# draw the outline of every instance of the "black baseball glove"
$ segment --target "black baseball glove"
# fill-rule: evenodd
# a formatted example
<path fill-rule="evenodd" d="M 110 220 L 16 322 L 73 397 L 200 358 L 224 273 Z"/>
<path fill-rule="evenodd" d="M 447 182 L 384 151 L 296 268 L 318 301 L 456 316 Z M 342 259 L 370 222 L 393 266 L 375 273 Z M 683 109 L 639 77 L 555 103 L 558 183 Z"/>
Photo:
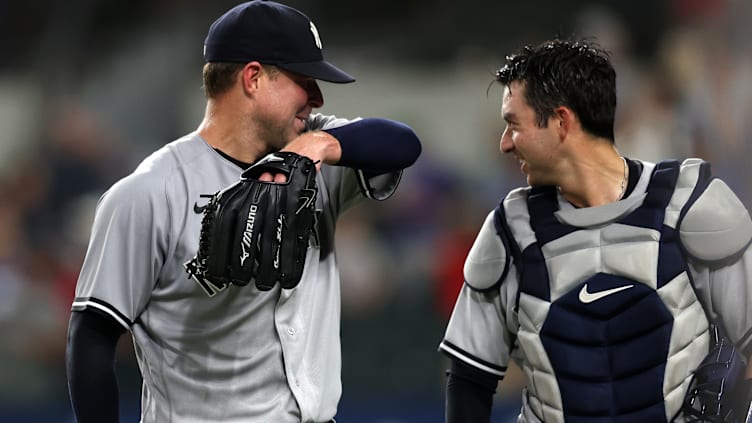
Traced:
<path fill-rule="evenodd" d="M 201 278 L 221 287 L 231 283 L 244 286 L 254 279 L 258 290 L 270 290 L 278 282 L 282 288 L 289 289 L 295 287 L 301 279 L 310 236 L 315 224 L 315 202 L 318 191 L 315 180 L 316 172 L 315 164 L 311 159 L 292 152 L 277 152 L 268 155 L 242 173 L 240 180 L 229 187 L 213 195 L 204 211 L 198 252 L 194 258 L 185 265 L 190 277 Z M 287 175 L 286 183 L 262 182 L 257 179 L 265 172 Z"/>
<path fill-rule="evenodd" d="M 695 371 L 687 393 L 684 400 L 683 411 L 687 422 L 738 423 L 748 422 L 747 417 L 750 399 L 750 389 L 749 382 L 744 381 L 745 364 L 741 354 L 717 325 L 713 324 L 711 328 L 712 345 L 709 353 Z"/>

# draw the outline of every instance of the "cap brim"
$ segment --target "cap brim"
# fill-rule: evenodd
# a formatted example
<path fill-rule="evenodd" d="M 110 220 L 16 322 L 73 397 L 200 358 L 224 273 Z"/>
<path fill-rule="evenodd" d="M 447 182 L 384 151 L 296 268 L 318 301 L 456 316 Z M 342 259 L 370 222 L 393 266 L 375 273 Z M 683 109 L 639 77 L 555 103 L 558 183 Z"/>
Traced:
<path fill-rule="evenodd" d="M 320 61 L 316 62 L 291 63 L 277 64 L 276 66 L 295 73 L 324 81 L 335 83 L 350 83 L 355 81 L 355 78 L 328 62 L 324 61 Z"/>

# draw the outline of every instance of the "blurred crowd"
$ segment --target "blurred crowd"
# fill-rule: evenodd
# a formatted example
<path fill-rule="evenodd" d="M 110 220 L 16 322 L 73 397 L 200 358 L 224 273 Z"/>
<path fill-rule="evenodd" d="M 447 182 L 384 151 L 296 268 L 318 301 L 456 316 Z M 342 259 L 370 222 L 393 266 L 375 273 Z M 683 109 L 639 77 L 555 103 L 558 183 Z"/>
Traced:
<path fill-rule="evenodd" d="M 113 182 L 130 172 L 149 151 L 195 128 L 201 114 L 200 60 L 184 58 L 202 41 L 204 20 L 194 16 L 165 30 L 156 25 L 139 29 L 138 46 L 119 44 L 121 55 L 107 55 L 107 73 L 49 95 L 50 81 L 38 81 L 39 73 L 0 66 L 0 125 L 5 135 L 0 150 L 0 333 L 0 418 L 4 410 L 67 406 L 64 366 L 65 333 L 78 271 L 86 250 L 96 200 Z M 360 51 L 341 50 L 334 53 L 353 66 L 361 84 L 376 87 L 371 95 L 348 99 L 359 116 L 378 112 L 379 103 L 395 118 L 410 123 L 422 139 L 425 153 L 414 167 L 407 170 L 397 193 L 383 204 L 353 209 L 343 216 L 337 235 L 337 251 L 343 282 L 343 404 L 365 397 L 441 398 L 444 360 L 436 351 L 461 283 L 463 260 L 485 215 L 508 189 L 525 183 L 513 160 L 498 153 L 500 91 L 491 86 L 493 66 L 500 67 L 504 55 L 519 47 L 510 41 L 494 40 L 494 51 L 468 47 L 446 66 L 399 63 L 371 65 Z M 747 163 L 752 151 L 752 62 L 751 2 L 740 0 L 666 0 L 665 27 L 649 52 L 639 50 L 633 41 L 640 30 L 610 7 L 586 5 L 572 11 L 568 27 L 580 35 L 595 37 L 613 53 L 617 68 L 618 96 L 616 143 L 623 155 L 654 161 L 667 158 L 701 157 L 712 162 L 714 173 L 725 180 L 748 207 L 752 206 L 752 167 Z M 463 105 L 451 85 L 474 88 L 464 95 L 479 99 L 484 112 Z M 534 43 L 556 34 L 537 26 L 523 42 Z M 135 365 L 130 345 L 122 345 L 120 360 L 131 371 Z M 346 104 L 347 88 L 326 99 L 331 106 Z M 520 378 L 513 373 L 500 398 L 515 392 Z M 123 390 L 137 395 L 138 379 L 126 380 Z M 472 84 L 462 85 L 460 80 L 471 73 Z M 118 80 L 131 81 L 131 85 L 117 85 Z M 156 69 L 164 61 L 172 67 Z M 146 50 L 141 57 L 132 52 Z"/>

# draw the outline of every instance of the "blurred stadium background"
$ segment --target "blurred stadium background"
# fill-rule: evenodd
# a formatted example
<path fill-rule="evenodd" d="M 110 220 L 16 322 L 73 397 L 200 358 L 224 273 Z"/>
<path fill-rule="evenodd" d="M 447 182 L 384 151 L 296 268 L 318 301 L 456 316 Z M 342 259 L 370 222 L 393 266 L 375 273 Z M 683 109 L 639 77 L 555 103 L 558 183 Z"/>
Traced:
<path fill-rule="evenodd" d="M 320 84 L 326 100 L 323 112 L 343 116 L 381 116 L 408 122 L 421 137 L 425 151 L 417 164 L 405 172 L 400 191 L 386 203 L 356 208 L 343 216 L 337 237 L 343 280 L 343 395 L 338 421 L 348 423 L 417 423 L 442 421 L 445 358 L 436 351 L 460 284 L 462 261 L 484 216 L 509 188 L 525 183 L 512 160 L 498 152 L 500 89 L 490 84 L 506 53 L 553 36 L 593 36 L 613 52 L 618 74 L 617 147 L 627 156 L 653 160 L 699 156 L 713 161 L 714 170 L 734 188 L 748 207 L 752 204 L 752 172 L 748 157 L 752 143 L 752 3 L 748 0 L 630 0 L 591 1 L 391 0 L 368 3 L 339 0 L 288 1 L 314 19 L 321 33 L 326 57 L 358 78 L 356 85 Z M 235 2 L 225 0 L 39 1 L 0 1 L 0 335 L 0 422 L 72 423 L 64 370 L 65 333 L 77 274 L 85 250 L 95 201 L 109 185 L 132 170 L 149 152 L 198 126 L 205 102 L 201 90 L 202 42 L 209 24 Z M 121 340 L 118 363 L 124 421 L 137 422 L 140 382 L 129 338 Z M 496 396 L 495 421 L 510 421 L 519 403 L 519 373 L 513 371 Z"/>

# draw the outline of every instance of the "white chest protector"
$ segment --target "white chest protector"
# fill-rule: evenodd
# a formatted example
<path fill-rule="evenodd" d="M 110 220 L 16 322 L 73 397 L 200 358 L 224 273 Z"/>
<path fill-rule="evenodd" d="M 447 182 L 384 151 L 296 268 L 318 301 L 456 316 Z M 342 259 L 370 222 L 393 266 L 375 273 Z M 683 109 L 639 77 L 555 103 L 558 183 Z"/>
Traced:
<path fill-rule="evenodd" d="M 741 203 L 722 181 L 711 179 L 707 163 L 692 158 L 684 162 L 662 162 L 654 168 L 647 162 L 641 182 L 628 198 L 609 205 L 584 209 L 560 209 L 561 199 L 553 188 L 526 188 L 511 192 L 497 209 L 488 216 L 468 256 L 464 270 L 466 283 L 475 290 L 488 291 L 502 283 L 511 265 L 516 266 L 519 282 L 517 309 L 519 328 L 516 337 L 527 382 L 526 421 L 576 421 L 602 418 L 623 421 L 669 421 L 678 415 L 692 372 L 709 350 L 708 319 L 695 293 L 686 265 L 687 258 L 709 262 L 723 261 L 743 251 L 752 238 L 752 222 Z"/>

